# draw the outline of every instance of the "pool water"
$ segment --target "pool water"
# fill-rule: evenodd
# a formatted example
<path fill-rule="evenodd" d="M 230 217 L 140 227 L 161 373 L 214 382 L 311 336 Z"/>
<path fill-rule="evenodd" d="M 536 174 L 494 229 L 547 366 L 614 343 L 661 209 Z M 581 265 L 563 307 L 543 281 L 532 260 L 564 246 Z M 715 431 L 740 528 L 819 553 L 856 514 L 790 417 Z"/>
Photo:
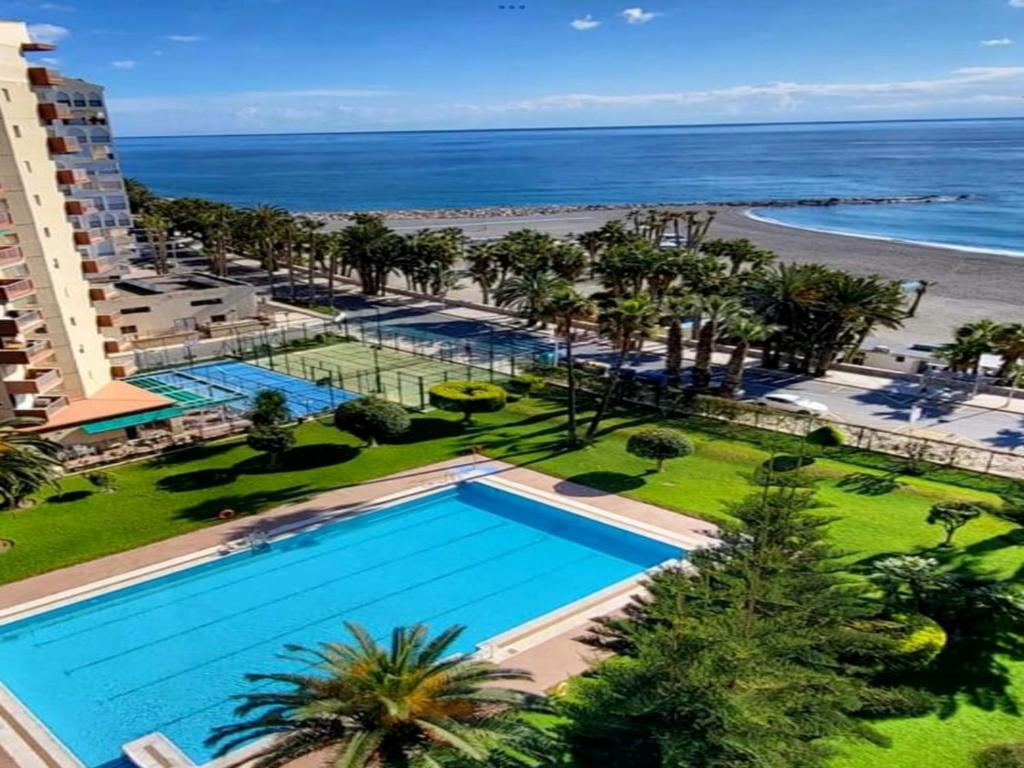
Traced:
<path fill-rule="evenodd" d="M 245 552 L 0 627 L 0 680 L 90 768 L 118 759 L 122 744 L 160 730 L 200 764 L 213 755 L 202 743 L 213 727 L 233 721 L 230 695 L 251 689 L 242 676 L 248 672 L 284 671 L 289 664 L 276 656 L 287 642 L 312 645 L 325 640 L 347 640 L 342 621 L 360 622 L 384 642 L 393 627 L 424 621 L 436 631 L 457 623 L 467 627 L 456 650 L 470 652 L 481 642 L 681 554 L 678 548 L 481 483 L 468 483 L 279 541 L 258 553 Z"/>

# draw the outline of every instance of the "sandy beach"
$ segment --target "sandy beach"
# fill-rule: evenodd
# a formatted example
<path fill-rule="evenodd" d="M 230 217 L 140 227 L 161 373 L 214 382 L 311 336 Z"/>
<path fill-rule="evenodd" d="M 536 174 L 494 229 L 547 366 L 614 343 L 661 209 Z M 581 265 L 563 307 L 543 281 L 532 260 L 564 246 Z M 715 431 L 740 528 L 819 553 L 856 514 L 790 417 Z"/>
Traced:
<path fill-rule="evenodd" d="M 742 208 L 720 207 L 710 236 L 729 239 L 746 238 L 779 254 L 784 262 L 818 262 L 862 274 L 877 274 L 896 280 L 924 279 L 934 282 L 917 316 L 898 331 L 884 331 L 884 338 L 902 342 L 940 343 L 949 340 L 950 331 L 959 324 L 984 317 L 1005 321 L 1024 321 L 1024 258 L 810 231 L 751 219 Z M 570 210 L 535 213 L 519 208 L 501 216 L 459 218 L 419 216 L 410 218 L 388 215 L 389 225 L 402 232 L 428 227 L 460 226 L 471 238 L 499 237 L 509 231 L 530 227 L 561 236 L 596 228 L 609 219 L 622 218 L 629 209 Z M 455 297 L 472 298 L 477 291 L 470 285 L 454 292 Z M 331 221 L 328 229 L 344 227 L 344 221 Z"/>

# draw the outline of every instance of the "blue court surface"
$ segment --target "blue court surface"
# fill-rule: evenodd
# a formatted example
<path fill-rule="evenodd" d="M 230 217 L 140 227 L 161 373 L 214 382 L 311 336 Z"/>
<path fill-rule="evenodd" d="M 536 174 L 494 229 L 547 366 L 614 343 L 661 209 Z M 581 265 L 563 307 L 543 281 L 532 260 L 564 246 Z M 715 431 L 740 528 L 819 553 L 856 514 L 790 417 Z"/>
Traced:
<path fill-rule="evenodd" d="M 453 489 L 446 489 L 273 543 L 257 552 L 246 551 L 0 627 L 0 680 L 90 768 L 118 759 L 123 744 L 158 730 L 167 735 L 199 765 L 210 759 L 213 752 L 202 743 L 214 727 L 233 722 L 231 695 L 254 690 L 245 673 L 301 671 L 279 655 L 286 644 L 315 645 L 322 641 L 348 641 L 343 621 L 358 622 L 385 644 L 393 627 L 422 622 L 437 631 L 455 624 L 467 627 L 455 650 L 470 653 L 482 642 L 684 554 L 680 548 L 482 483 L 472 482 Z"/>
<path fill-rule="evenodd" d="M 361 396 L 356 393 L 284 374 L 239 361 L 220 361 L 154 374 L 146 374 L 132 379 L 133 384 L 177 400 L 184 405 L 200 406 L 204 403 L 188 403 L 189 398 L 201 397 L 210 402 L 225 403 L 240 410 L 248 408 L 254 395 L 261 390 L 270 389 L 279 390 L 286 395 L 292 417 L 305 417 L 330 411 L 340 404 Z"/>

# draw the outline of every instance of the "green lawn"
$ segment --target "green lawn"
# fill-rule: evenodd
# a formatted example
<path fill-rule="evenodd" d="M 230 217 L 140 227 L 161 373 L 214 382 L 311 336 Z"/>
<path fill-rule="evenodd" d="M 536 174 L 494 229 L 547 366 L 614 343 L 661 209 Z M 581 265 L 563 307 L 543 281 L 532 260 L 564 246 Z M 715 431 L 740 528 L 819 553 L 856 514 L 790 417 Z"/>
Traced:
<path fill-rule="evenodd" d="M 728 520 L 728 505 L 756 489 L 749 477 L 770 455 L 762 446 L 710 434 L 718 429 L 696 422 L 674 424 L 690 434 L 698 449 L 692 457 L 667 463 L 662 474 L 649 473 L 650 464 L 624 453 L 629 432 L 649 422 L 650 418 L 610 419 L 598 446 L 574 452 L 557 450 L 564 429 L 557 404 L 523 400 L 501 413 L 478 417 L 478 425 L 465 431 L 453 416 L 435 413 L 414 417 L 414 431 L 403 443 L 364 450 L 356 441 L 319 422 L 298 427 L 298 443 L 277 472 L 266 472 L 261 458 L 238 442 L 209 445 L 153 462 L 115 469 L 119 489 L 111 494 L 94 492 L 83 478 L 67 478 L 60 496 L 51 493 L 36 507 L 0 517 L 0 536 L 15 540 L 16 547 L 0 558 L 0 582 L 6 582 L 215 524 L 217 512 L 225 507 L 252 514 L 279 504 L 466 453 L 471 444 L 484 444 L 489 454 L 557 476 L 714 521 Z M 865 768 L 869 766 L 970 768 L 970 752 L 982 744 L 1024 737 L 1024 722 L 1009 703 L 1024 699 L 1024 662 L 1001 657 L 950 660 L 934 674 L 933 685 L 948 702 L 942 716 L 882 723 L 896 743 L 891 750 L 855 746 L 836 762 L 838 768 Z M 900 486 L 881 494 L 868 483 L 849 484 L 850 474 L 882 475 L 878 471 L 820 457 L 804 471 L 816 477 L 823 514 L 836 518 L 830 532 L 853 566 L 890 552 L 931 552 L 942 532 L 924 522 L 928 507 L 942 497 L 995 501 L 991 494 L 917 478 L 899 478 Z M 1014 580 L 1024 577 L 1024 536 L 1008 522 L 985 515 L 958 533 L 956 553 L 942 557 Z"/>

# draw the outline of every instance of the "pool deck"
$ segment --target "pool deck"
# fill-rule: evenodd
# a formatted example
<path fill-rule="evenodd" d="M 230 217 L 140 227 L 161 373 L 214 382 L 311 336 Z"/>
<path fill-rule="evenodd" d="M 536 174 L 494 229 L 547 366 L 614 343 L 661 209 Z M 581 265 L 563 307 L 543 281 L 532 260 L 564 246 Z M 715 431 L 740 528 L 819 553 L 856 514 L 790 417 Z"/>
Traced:
<path fill-rule="evenodd" d="M 176 561 L 187 562 L 198 554 L 242 540 L 252 533 L 301 528 L 362 511 L 376 501 L 448 485 L 468 470 L 485 466 L 490 470 L 487 481 L 536 494 L 541 500 L 556 501 L 581 514 L 606 517 L 609 522 L 660 535 L 689 549 L 709 545 L 714 526 L 704 521 L 530 470 L 481 457 L 456 459 L 410 470 L 350 487 L 330 491 L 247 518 L 243 518 L 0 587 L 0 621 L 14 618 L 27 609 L 44 610 L 106 582 L 110 589 L 138 575 Z M 551 616 L 543 617 L 492 640 L 486 649 L 498 664 L 526 669 L 533 675 L 533 682 L 521 687 L 542 693 L 593 663 L 593 652 L 576 640 L 594 617 L 618 610 L 639 590 L 639 578 L 612 586 Z M 44 748 L 46 733 L 30 739 L 19 738 L 19 731 L 3 727 L 7 718 L 24 722 L 23 714 L 11 710 L 17 708 L 0 695 L 0 768 L 68 767 L 66 757 Z"/>

